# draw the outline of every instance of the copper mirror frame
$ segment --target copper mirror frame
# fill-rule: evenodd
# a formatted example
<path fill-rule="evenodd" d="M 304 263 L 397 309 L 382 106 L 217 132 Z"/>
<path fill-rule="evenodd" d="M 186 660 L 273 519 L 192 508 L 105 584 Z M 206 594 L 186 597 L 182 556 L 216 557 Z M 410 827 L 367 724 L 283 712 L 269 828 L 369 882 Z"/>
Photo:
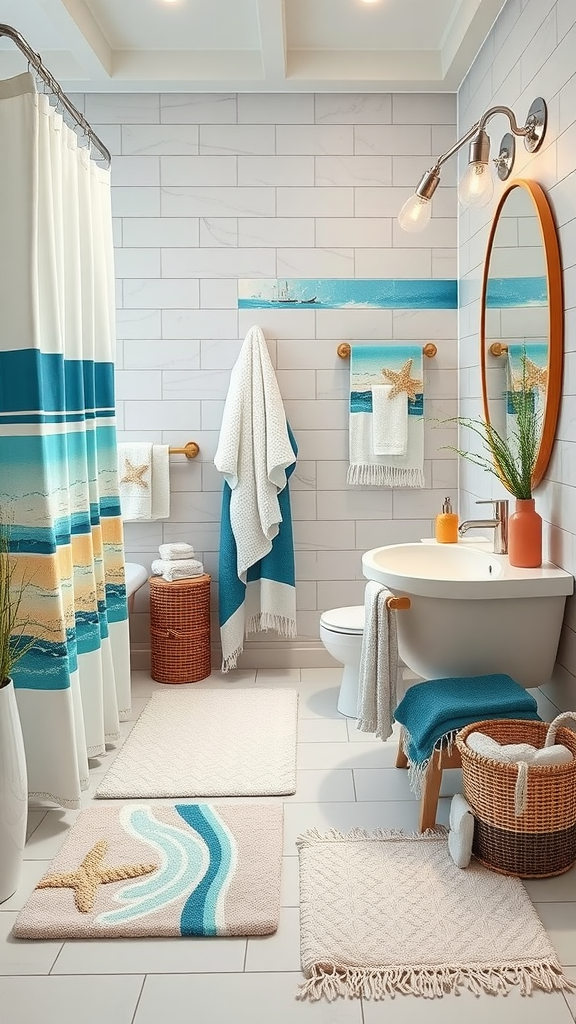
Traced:
<path fill-rule="evenodd" d="M 507 198 L 514 189 L 520 188 L 526 191 L 531 198 L 539 225 L 546 272 L 548 305 L 548 324 L 547 385 L 541 437 L 538 454 L 532 478 L 533 490 L 542 481 L 549 462 L 554 441 L 562 388 L 564 323 L 562 273 L 558 240 L 556 227 L 548 201 L 542 187 L 535 182 L 523 179 L 515 179 L 506 185 L 501 195 L 494 213 L 488 239 L 483 270 L 480 329 L 480 362 L 483 407 L 485 422 L 490 422 L 489 401 L 487 382 L 487 351 L 486 328 L 487 295 L 490 261 L 499 219 Z"/>

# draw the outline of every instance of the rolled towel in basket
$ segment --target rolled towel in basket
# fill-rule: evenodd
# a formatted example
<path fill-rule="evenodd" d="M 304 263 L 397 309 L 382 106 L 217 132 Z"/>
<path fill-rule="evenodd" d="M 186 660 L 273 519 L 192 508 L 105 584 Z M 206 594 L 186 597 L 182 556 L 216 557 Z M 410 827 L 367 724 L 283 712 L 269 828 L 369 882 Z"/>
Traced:
<path fill-rule="evenodd" d="M 172 543 L 166 543 L 159 546 L 160 559 L 167 561 L 190 559 L 194 559 L 194 549 L 192 545 L 184 542 L 176 542 Z"/>
<path fill-rule="evenodd" d="M 203 562 L 191 559 L 183 559 L 172 561 L 157 559 L 152 562 L 151 570 L 154 575 L 160 576 L 168 582 L 195 577 L 204 574 Z"/>
<path fill-rule="evenodd" d="M 521 761 L 535 765 L 560 765 L 569 763 L 574 759 L 570 750 L 562 744 L 556 744 L 539 748 L 527 743 L 513 744 L 501 744 L 491 737 L 479 731 L 470 733 L 465 742 L 473 751 L 491 759 L 499 761 L 516 763 Z"/>

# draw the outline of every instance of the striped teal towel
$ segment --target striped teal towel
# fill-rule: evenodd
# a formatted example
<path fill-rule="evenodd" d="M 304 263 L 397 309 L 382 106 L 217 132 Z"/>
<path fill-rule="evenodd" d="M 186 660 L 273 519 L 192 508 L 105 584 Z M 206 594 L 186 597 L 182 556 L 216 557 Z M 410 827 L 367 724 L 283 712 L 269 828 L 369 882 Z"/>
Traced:
<path fill-rule="evenodd" d="M 296 631 L 295 570 L 291 512 L 288 482 L 278 495 L 281 517 L 279 531 L 273 540 L 270 552 L 248 569 L 245 583 L 239 578 L 237 570 L 237 549 L 230 523 L 230 507 L 231 489 L 225 481 L 223 492 L 219 558 L 219 618 L 222 649 L 222 671 L 226 672 L 235 668 L 243 647 L 245 634 L 262 630 L 272 629 L 284 636 L 295 637 Z M 287 426 L 295 461 L 286 471 L 287 481 L 295 468 L 298 447 L 289 425 Z"/>
<path fill-rule="evenodd" d="M 434 750 L 439 748 L 444 741 L 450 742 L 457 731 L 472 722 L 508 718 L 539 720 L 536 699 L 507 674 L 493 674 L 484 676 L 447 678 L 427 681 L 410 687 L 394 713 L 394 718 L 403 726 L 403 744 L 410 768 L 410 783 L 415 792 L 419 793 L 427 767 Z"/>

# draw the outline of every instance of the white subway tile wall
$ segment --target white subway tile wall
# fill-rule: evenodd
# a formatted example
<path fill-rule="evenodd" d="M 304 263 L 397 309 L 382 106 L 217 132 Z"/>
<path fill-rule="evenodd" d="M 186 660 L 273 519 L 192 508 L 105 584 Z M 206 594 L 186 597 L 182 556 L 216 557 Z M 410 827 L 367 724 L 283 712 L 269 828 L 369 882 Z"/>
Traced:
<path fill-rule="evenodd" d="M 148 440 L 181 446 L 190 439 L 200 443 L 200 456 L 189 464 L 182 455 L 171 457 L 171 517 L 166 523 L 126 524 L 127 557 L 149 566 L 162 540 L 190 540 L 214 578 L 213 607 L 216 612 L 221 481 L 212 464 L 230 372 L 248 328 L 257 321 L 265 332 L 288 415 L 299 444 L 299 461 L 291 486 L 297 570 L 298 638 L 289 644 L 272 634 L 258 635 L 245 647 L 274 646 L 291 665 L 295 650 L 321 648 L 318 636 L 319 614 L 329 606 L 359 603 L 363 600 L 362 551 L 379 543 L 408 541 L 429 535 L 446 489 L 456 498 L 457 464 L 454 453 L 441 447 L 455 441 L 455 431 L 432 421 L 455 414 L 457 387 L 456 310 L 237 310 L 238 278 L 313 277 L 355 278 L 454 278 L 456 274 L 456 199 L 449 173 L 438 193 L 431 225 L 425 236 L 407 236 L 394 222 L 399 209 L 433 158 L 455 141 L 456 97 L 443 95 L 91 95 L 86 97 L 87 114 L 115 152 L 112 169 L 117 278 L 119 283 L 117 390 L 120 440 Z M 425 489 L 420 491 L 349 487 L 346 482 L 348 446 L 347 411 L 349 364 L 335 353 L 340 341 L 432 340 L 439 346 L 436 359 L 425 362 L 426 416 Z M 146 587 L 138 594 L 131 626 L 134 646 L 148 647 L 148 596 Z M 213 637 L 219 639 L 215 614 Z"/>
<path fill-rule="evenodd" d="M 545 479 L 535 494 L 538 509 L 544 520 L 544 555 L 568 571 L 576 574 L 576 297 L 576 79 L 573 56 L 576 45 L 576 6 L 572 0 L 508 0 L 462 85 L 458 98 L 460 135 L 490 106 L 501 103 L 512 106 L 521 125 L 534 98 L 542 95 L 548 106 L 549 124 L 541 151 L 530 155 L 519 140 L 513 176 L 532 179 L 545 188 L 558 228 L 563 268 L 565 319 L 565 353 L 562 404 L 553 455 Z M 501 190 L 497 183 L 493 202 L 484 210 L 467 210 L 460 213 L 459 248 L 462 305 L 459 317 L 460 376 L 459 381 L 460 413 L 472 416 L 481 414 L 478 336 L 482 269 L 490 219 Z M 557 664 L 549 692 L 576 707 L 576 598 L 569 598 Z M 463 460 L 460 464 L 460 514 L 476 517 L 475 501 L 479 498 L 507 496 L 495 479 Z M 502 118 L 497 118 L 487 127 L 495 149 L 506 127 Z"/>

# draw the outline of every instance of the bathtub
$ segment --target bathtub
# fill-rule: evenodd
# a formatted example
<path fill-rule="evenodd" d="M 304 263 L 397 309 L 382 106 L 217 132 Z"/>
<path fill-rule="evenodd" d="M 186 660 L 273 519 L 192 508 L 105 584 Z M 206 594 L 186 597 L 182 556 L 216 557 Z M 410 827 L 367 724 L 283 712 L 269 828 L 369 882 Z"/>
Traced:
<path fill-rule="evenodd" d="M 143 565 L 137 563 L 125 562 L 125 577 L 126 591 L 128 606 L 128 611 L 130 615 L 133 610 L 135 596 L 136 592 L 148 579 L 148 573 L 146 569 Z"/>

